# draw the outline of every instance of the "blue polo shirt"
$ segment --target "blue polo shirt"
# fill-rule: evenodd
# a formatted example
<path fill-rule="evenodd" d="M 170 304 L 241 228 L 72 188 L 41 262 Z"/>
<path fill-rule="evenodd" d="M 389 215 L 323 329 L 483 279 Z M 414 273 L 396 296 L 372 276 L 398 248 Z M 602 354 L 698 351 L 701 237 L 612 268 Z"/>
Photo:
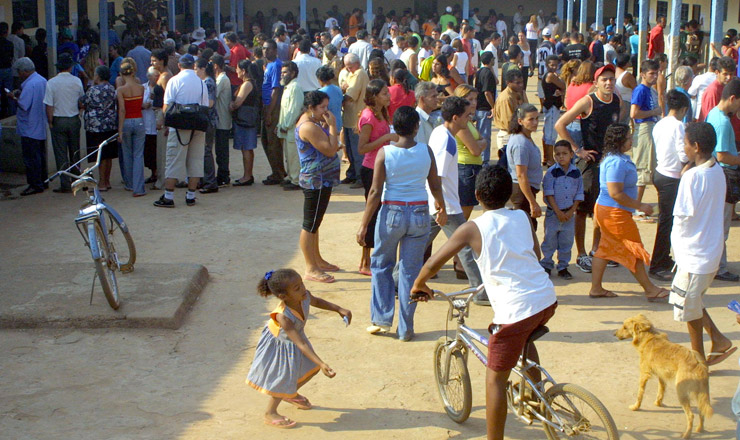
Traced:
<path fill-rule="evenodd" d="M 279 57 L 276 60 L 268 64 L 265 70 L 262 87 L 262 97 L 263 105 L 266 106 L 271 103 L 271 96 L 273 88 L 280 88 L 280 77 L 282 65 L 283 64 Z"/>
<path fill-rule="evenodd" d="M 654 89 L 643 84 L 639 84 L 633 91 L 631 104 L 636 105 L 643 111 L 651 111 L 658 107 L 657 93 Z M 634 119 L 635 123 L 654 122 L 658 122 L 658 117 L 656 116 L 640 119 L 636 118 Z"/>
<path fill-rule="evenodd" d="M 636 167 L 629 157 L 624 154 L 609 154 L 605 156 L 600 165 L 600 192 L 596 203 L 603 206 L 622 209 L 633 213 L 634 209 L 618 204 L 609 194 L 607 184 L 608 182 L 615 183 L 623 183 L 623 192 L 631 198 L 637 199 L 638 191 L 636 186 L 638 177 Z"/>
<path fill-rule="evenodd" d="M 716 160 L 718 152 L 730 153 L 734 156 L 738 156 L 735 141 L 734 131 L 731 123 L 729 117 L 716 106 L 707 114 L 706 122 L 712 125 L 716 134 L 716 145 L 713 154 Z M 737 167 L 724 164 L 720 162 L 720 166 L 737 169 Z"/>
<path fill-rule="evenodd" d="M 43 101 L 46 89 L 47 80 L 34 71 L 21 85 L 21 94 L 18 99 L 17 114 L 17 131 L 20 136 L 38 140 L 46 140 L 46 127 L 47 123 L 46 108 Z"/>

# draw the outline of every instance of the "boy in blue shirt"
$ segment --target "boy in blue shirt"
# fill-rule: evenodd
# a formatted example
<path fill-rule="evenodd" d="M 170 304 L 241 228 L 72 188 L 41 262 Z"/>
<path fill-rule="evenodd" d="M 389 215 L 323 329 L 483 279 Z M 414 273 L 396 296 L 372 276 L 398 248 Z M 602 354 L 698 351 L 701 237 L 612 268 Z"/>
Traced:
<path fill-rule="evenodd" d="M 653 87 L 657 82 L 660 65 L 656 60 L 646 60 L 641 63 L 640 70 L 641 83 L 633 90 L 630 113 L 635 123 L 632 155 L 638 174 L 637 188 L 638 190 L 637 201 L 641 202 L 647 185 L 651 183 L 652 175 L 656 165 L 655 148 L 652 132 L 654 126 L 662 114 L 662 110 L 659 106 L 657 92 Z M 644 213 L 638 212 L 637 216 L 644 216 Z"/>
<path fill-rule="evenodd" d="M 574 242 L 575 224 L 575 213 L 580 202 L 584 200 L 582 176 L 580 172 L 572 162 L 573 153 L 568 141 L 560 140 L 554 146 L 554 156 L 556 164 L 550 167 L 545 174 L 542 185 L 544 198 L 547 206 L 545 218 L 545 235 L 541 249 L 543 256 L 540 263 L 549 275 L 555 266 L 552 258 L 556 249 L 558 253 L 558 259 L 557 270 L 558 276 L 568 281 L 573 278 L 567 268 L 571 258 L 571 251 Z"/>

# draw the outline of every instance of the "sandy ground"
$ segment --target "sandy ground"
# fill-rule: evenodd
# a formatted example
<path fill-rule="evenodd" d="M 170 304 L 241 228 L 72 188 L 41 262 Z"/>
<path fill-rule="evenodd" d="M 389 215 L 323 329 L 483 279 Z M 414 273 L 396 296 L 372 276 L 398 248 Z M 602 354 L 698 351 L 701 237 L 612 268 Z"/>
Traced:
<path fill-rule="evenodd" d="M 135 200 L 118 186 L 105 196 L 129 222 L 138 250 L 137 268 L 156 262 L 204 263 L 213 278 L 180 330 L 58 330 L 2 331 L 0 341 L 0 437 L 10 439 L 366 439 L 464 439 L 485 437 L 484 367 L 472 357 L 469 364 L 473 388 L 473 411 L 469 420 L 460 426 L 446 417 L 432 375 L 432 351 L 436 340 L 445 334 L 446 303 L 436 302 L 420 305 L 416 313 L 416 339 L 408 343 L 364 333 L 369 321 L 370 279 L 355 272 L 361 251 L 353 239 L 364 204 L 361 190 L 341 185 L 334 193 L 321 232 L 321 249 L 326 259 L 342 267 L 335 284 L 306 283 L 314 294 L 352 309 L 355 318 L 348 329 L 336 314 L 313 309 L 306 331 L 318 354 L 338 372 L 333 380 L 319 375 L 301 390 L 317 406 L 309 412 L 281 404 L 281 413 L 300 422 L 297 430 L 278 431 L 262 424 L 266 398 L 244 384 L 260 332 L 277 300 L 258 297 L 254 286 L 265 271 L 287 266 L 303 271 L 303 260 L 297 245 L 303 201 L 302 194 L 260 185 L 244 188 L 224 188 L 216 194 L 201 195 L 195 208 L 185 207 L 183 190 L 176 191 L 176 210 L 155 209 L 151 205 L 160 192 Z M 663 409 L 653 406 L 656 384 L 650 381 L 642 410 L 632 413 L 628 408 L 636 396 L 639 357 L 628 341 L 618 341 L 613 334 L 625 318 L 643 312 L 675 342 L 689 345 L 685 326 L 673 321 L 670 305 L 648 303 L 625 268 L 608 269 L 604 284 L 621 295 L 620 299 L 588 299 L 589 276 L 571 266 L 575 279 L 568 283 L 553 279 L 560 303 L 549 333 L 538 345 L 543 363 L 556 380 L 580 384 L 598 396 L 610 410 L 624 439 L 678 439 L 685 423 L 672 384 L 668 388 Z M 0 263 L 5 267 L 40 262 L 90 262 L 71 221 L 82 199 L 50 193 L 0 202 Z M 737 354 L 711 370 L 710 383 L 715 414 L 697 439 L 732 439 L 735 423 L 729 406 L 739 378 Z M 705 302 L 720 329 L 735 342 L 740 338 L 740 330 L 726 304 L 737 297 L 737 284 L 715 282 Z M 507 439 L 545 438 L 539 425 L 527 426 L 510 414 L 507 423 Z M 432 287 L 448 292 L 464 287 L 447 265 Z M 491 320 L 490 308 L 474 306 L 468 323 L 482 331 Z M 736 227 L 729 237 L 730 268 L 740 273 Z M 651 251 L 656 225 L 639 224 L 646 247 Z M 259 180 L 269 174 L 263 153 L 257 152 L 256 176 Z M 242 167 L 236 151 L 231 154 L 232 177 L 238 177 Z M 646 201 L 656 203 L 655 189 L 648 188 Z"/>

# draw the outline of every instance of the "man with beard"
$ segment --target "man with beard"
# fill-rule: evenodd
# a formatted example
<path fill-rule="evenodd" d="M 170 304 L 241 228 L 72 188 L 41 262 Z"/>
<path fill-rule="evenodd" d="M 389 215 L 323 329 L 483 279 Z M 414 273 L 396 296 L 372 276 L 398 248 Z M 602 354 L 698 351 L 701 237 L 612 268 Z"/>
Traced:
<path fill-rule="evenodd" d="M 300 162 L 297 147 L 295 141 L 295 130 L 296 122 L 301 115 L 304 102 L 304 92 L 296 79 L 299 73 L 299 68 L 296 63 L 289 61 L 282 65 L 280 84 L 283 88 L 280 106 L 280 113 L 277 128 L 277 136 L 282 140 L 287 176 L 281 183 L 285 191 L 300 189 L 299 182 Z"/>
<path fill-rule="evenodd" d="M 283 153 L 279 138 L 277 136 L 277 125 L 279 117 L 282 88 L 280 84 L 280 76 L 283 63 L 277 56 L 277 43 L 273 40 L 267 40 L 263 45 L 263 53 L 267 63 L 265 67 L 264 77 L 262 85 L 263 119 L 263 135 L 262 142 L 272 173 L 262 183 L 266 185 L 275 185 L 281 183 L 286 174 L 283 163 Z"/>

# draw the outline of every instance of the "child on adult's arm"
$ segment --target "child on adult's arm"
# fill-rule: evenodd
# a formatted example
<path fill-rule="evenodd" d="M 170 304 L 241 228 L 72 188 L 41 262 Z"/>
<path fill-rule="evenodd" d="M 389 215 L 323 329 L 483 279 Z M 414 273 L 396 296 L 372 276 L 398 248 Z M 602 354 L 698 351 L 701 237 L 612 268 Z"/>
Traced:
<path fill-rule="evenodd" d="M 706 328 L 711 340 L 711 351 L 706 358 L 708 367 L 727 359 L 737 348 L 732 346 L 732 342 L 722 334 L 713 322 L 703 304 L 703 299 L 719 267 L 724 244 L 723 213 L 726 191 L 725 176 L 720 166 L 712 156 L 717 141 L 715 131 L 710 123 L 696 122 L 686 126 L 684 149 L 689 162 L 696 165 L 684 173 L 680 181 L 673 213 L 674 217 L 671 238 L 677 268 L 670 294 L 669 302 L 674 305 L 674 320 L 687 323 L 692 348 L 704 358 L 703 328 Z"/>
<path fill-rule="evenodd" d="M 512 192 L 512 180 L 508 171 L 498 166 L 489 166 L 482 169 L 476 179 L 475 195 L 485 211 L 482 215 L 461 225 L 443 246 L 424 265 L 411 290 L 413 299 L 426 302 L 433 293 L 426 283 L 444 264 L 465 246 L 470 246 L 478 256 L 476 260 L 495 316 L 489 328 L 492 334 L 489 340 L 486 386 L 486 415 L 488 440 L 503 440 L 507 408 L 505 389 L 511 370 L 515 365 L 527 339 L 538 326 L 543 325 L 553 316 L 558 303 L 553 286 L 540 264 L 534 250 L 535 238 L 527 213 L 520 210 L 507 210 L 505 205 Z M 540 361 L 533 343 L 529 351 L 532 361 Z"/>

